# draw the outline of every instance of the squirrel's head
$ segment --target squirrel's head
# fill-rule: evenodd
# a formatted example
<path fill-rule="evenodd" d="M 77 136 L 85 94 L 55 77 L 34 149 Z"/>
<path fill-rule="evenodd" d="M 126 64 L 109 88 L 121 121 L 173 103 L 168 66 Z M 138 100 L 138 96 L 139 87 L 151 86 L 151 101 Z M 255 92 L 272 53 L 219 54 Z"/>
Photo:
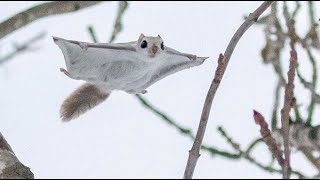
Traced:
<path fill-rule="evenodd" d="M 143 34 L 141 34 L 137 42 L 136 48 L 137 52 L 139 52 L 147 56 L 152 58 L 157 56 L 158 55 L 165 49 L 164 44 L 162 39 L 159 35 L 155 37 L 150 36 L 146 36 Z"/>

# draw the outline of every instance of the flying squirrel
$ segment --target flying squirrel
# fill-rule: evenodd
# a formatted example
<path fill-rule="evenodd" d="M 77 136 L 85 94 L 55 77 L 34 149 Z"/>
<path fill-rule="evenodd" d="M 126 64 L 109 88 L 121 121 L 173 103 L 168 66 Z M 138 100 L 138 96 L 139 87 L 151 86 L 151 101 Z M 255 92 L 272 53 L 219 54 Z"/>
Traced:
<path fill-rule="evenodd" d="M 113 90 L 121 90 L 131 94 L 143 94 L 147 93 L 146 88 L 147 88 L 164 77 L 185 69 L 201 65 L 208 57 L 199 57 L 195 55 L 180 52 L 172 48 L 165 46 L 163 41 L 160 35 L 154 37 L 141 34 L 137 41 L 125 43 L 91 43 L 62 39 L 64 38 L 53 37 L 54 42 L 59 46 L 64 56 L 67 70 L 63 68 L 59 70 L 69 77 L 76 80 L 83 80 L 87 82 L 79 87 L 66 98 L 61 106 L 60 112 L 60 116 L 63 122 L 72 120 L 106 100 Z"/>

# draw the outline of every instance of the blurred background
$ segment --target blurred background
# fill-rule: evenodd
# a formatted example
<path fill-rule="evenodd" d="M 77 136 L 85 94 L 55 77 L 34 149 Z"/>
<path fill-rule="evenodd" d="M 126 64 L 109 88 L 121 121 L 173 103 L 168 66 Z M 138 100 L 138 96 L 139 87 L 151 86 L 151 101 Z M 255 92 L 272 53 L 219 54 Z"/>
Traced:
<path fill-rule="evenodd" d="M 0 106 L 1 120 L 0 131 L 5 137 L 22 163 L 31 168 L 36 178 L 182 178 L 189 151 L 194 141 L 143 106 L 135 96 L 119 91 L 113 92 L 107 101 L 70 123 L 62 123 L 59 117 L 59 109 L 63 99 L 84 82 L 72 80 L 59 71 L 59 67 L 65 67 L 64 59 L 60 49 L 52 42 L 52 36 L 81 41 L 93 42 L 87 27 L 92 26 L 99 42 L 108 42 L 112 34 L 119 2 L 105 2 L 73 13 L 46 17 L 36 21 L 0 39 L 0 59 L 16 49 L 16 45 L 22 44 L 39 33 L 46 32 L 44 37 L 28 44 L 28 48 L 0 65 Z M 130 2 L 122 17 L 122 30 L 113 42 L 125 42 L 138 40 L 140 33 L 151 36 L 161 35 L 165 44 L 180 51 L 210 57 L 203 65 L 176 73 L 156 83 L 147 89 L 148 93 L 141 96 L 156 108 L 170 117 L 180 126 L 190 129 L 195 133 L 197 129 L 204 101 L 215 71 L 219 53 L 223 53 L 232 36 L 248 14 L 256 9 L 262 2 Z M 222 126 L 231 138 L 244 149 L 260 136 L 258 127 L 253 121 L 252 110 L 256 109 L 264 115 L 267 120 L 271 123 L 275 92 L 278 78 L 271 64 L 265 64 L 260 52 L 266 45 L 264 26 L 260 24 L 251 27 L 241 39 L 233 54 L 229 65 L 214 100 L 204 140 L 205 144 L 226 152 L 238 154 L 216 128 Z M 230 158 L 201 150 L 201 154 L 193 178 L 280 178 L 281 174 L 268 172 L 244 158 Z M 44 2 L 0 2 L 0 23 L 19 12 Z M 318 170 L 297 150 L 292 150 L 292 168 L 310 176 L 317 174 Z M 306 3 L 301 2 L 301 9 L 296 18 L 296 33 L 305 34 L 310 25 Z M 295 86 L 295 94 L 300 104 L 301 116 L 307 117 L 310 94 L 300 83 Z M 252 158 L 266 166 L 270 164 L 271 156 L 266 146 L 261 142 L 252 153 Z M 311 80 L 312 68 L 303 49 L 298 46 L 299 69 L 307 80 Z M 287 43 L 281 55 L 284 75 L 286 75 L 289 59 L 289 49 Z M 315 105 L 313 115 L 313 125 L 319 124 L 319 108 Z M 280 92 L 279 108 L 283 105 L 283 88 Z M 288 5 L 290 12 L 295 9 L 296 4 L 291 1 Z M 315 58 L 319 58 L 319 51 L 314 51 Z M 275 162 L 272 168 L 281 169 Z M 318 8 L 320 3 L 315 2 L 313 7 Z M 262 16 L 271 13 L 269 8 Z M 279 12 L 284 4 L 279 3 Z M 282 18 L 280 23 L 285 24 Z"/>

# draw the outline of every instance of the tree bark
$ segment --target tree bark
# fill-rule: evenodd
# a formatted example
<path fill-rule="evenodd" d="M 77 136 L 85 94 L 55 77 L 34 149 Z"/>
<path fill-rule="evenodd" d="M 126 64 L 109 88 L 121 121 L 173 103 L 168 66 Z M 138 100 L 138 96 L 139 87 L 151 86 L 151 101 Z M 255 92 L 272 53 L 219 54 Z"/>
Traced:
<path fill-rule="evenodd" d="M 41 18 L 53 15 L 63 14 L 65 13 L 74 12 L 97 4 L 103 2 L 101 1 L 56 1 L 58 2 L 53 2 L 45 3 L 38 5 L 26 10 L 19 13 L 13 16 L 1 23 L 0 24 L 0 39 L 1 39 L 14 31 L 23 27 Z"/>
<path fill-rule="evenodd" d="M 12 149 L 5 139 L 1 133 L 0 134 L 0 179 L 34 179 L 34 176 L 29 167 L 26 166 L 21 163 L 18 159 L 14 153 Z"/>

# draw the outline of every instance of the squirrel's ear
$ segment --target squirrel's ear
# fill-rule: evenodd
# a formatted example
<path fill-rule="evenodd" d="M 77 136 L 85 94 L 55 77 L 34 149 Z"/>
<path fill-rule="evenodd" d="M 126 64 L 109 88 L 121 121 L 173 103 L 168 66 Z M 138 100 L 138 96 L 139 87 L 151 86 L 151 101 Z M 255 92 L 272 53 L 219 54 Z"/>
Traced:
<path fill-rule="evenodd" d="M 161 35 L 160 37 L 159 33 L 157 37 L 161 38 Z"/>
<path fill-rule="evenodd" d="M 139 37 L 138 41 L 141 41 L 145 36 L 142 32 Z"/>

